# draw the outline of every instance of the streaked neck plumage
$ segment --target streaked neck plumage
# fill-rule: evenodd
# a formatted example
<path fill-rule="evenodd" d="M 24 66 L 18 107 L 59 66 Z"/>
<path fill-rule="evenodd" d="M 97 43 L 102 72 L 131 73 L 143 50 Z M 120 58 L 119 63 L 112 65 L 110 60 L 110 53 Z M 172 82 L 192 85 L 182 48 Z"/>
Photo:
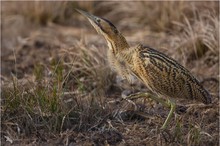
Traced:
<path fill-rule="evenodd" d="M 105 38 L 108 44 L 108 46 L 111 52 L 115 55 L 119 54 L 117 53 L 122 53 L 120 52 L 129 48 L 129 46 L 126 40 L 122 35 L 123 34 L 119 34 L 115 37 L 110 39 L 111 38 Z"/>
<path fill-rule="evenodd" d="M 134 54 L 131 52 L 135 52 L 135 49 L 132 49 L 129 45 L 124 37 L 120 32 L 118 35 L 113 38 L 110 39 L 106 37 L 105 38 L 108 44 L 109 49 L 108 52 L 112 54 L 116 60 L 117 59 L 120 63 L 125 62 L 129 64 L 129 63 L 132 64 L 132 55 L 130 54 Z"/>

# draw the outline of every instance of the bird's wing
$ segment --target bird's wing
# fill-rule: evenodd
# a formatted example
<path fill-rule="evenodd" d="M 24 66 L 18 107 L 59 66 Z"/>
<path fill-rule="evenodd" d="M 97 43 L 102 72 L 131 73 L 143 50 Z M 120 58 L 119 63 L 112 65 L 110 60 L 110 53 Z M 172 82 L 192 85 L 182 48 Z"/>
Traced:
<path fill-rule="evenodd" d="M 186 69 L 180 65 L 174 60 L 168 57 L 164 54 L 151 48 L 147 47 L 148 48 L 144 47 L 139 51 L 139 58 L 141 63 L 142 61 L 142 71 L 140 72 L 145 72 L 144 74 L 140 75 L 142 79 L 153 91 L 161 94 L 165 96 L 171 96 L 169 97 L 178 96 L 183 96 L 183 95 L 185 88 L 184 88 L 187 82 L 187 78 L 185 74 L 188 74 Z M 145 75 L 144 77 L 142 76 Z"/>
<path fill-rule="evenodd" d="M 145 66 L 145 69 L 147 73 L 148 77 L 148 81 L 149 83 L 155 91 L 168 96 L 173 97 L 177 97 L 195 99 L 203 101 L 205 103 L 209 103 L 211 102 L 211 98 L 210 94 L 206 91 L 195 77 L 184 67 L 178 63 L 178 62 L 162 53 L 149 47 L 142 47 L 142 48 L 139 52 L 139 54 L 140 58 Z"/>

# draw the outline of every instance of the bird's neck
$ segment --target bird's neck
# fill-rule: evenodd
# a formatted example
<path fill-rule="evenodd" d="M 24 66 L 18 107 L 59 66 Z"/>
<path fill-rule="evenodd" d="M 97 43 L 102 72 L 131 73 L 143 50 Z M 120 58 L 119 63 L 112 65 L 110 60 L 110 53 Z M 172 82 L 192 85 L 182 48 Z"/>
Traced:
<path fill-rule="evenodd" d="M 118 35 L 118 36 L 112 39 L 106 39 L 108 44 L 108 46 L 111 52 L 115 55 L 123 51 L 124 50 L 128 49 L 129 47 L 129 46 L 126 40 L 122 35 Z"/>
<path fill-rule="evenodd" d="M 122 36 L 117 37 L 117 39 L 112 39 L 110 40 L 106 39 L 108 43 L 109 48 L 109 52 L 119 61 L 121 62 L 125 62 L 129 64 L 132 64 L 133 60 L 132 59 L 132 54 L 136 53 L 135 52 L 135 49 L 131 48 L 128 44 L 125 38 L 121 35 Z"/>

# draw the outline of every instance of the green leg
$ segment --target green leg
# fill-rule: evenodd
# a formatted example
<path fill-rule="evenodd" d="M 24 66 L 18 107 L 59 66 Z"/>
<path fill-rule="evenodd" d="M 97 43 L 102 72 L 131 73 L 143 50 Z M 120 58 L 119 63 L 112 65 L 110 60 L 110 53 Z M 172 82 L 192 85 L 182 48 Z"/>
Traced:
<path fill-rule="evenodd" d="M 170 121 L 172 117 L 174 110 L 175 112 L 176 104 L 170 100 L 167 101 L 167 102 L 164 100 L 158 97 L 152 95 L 148 93 L 137 93 L 135 94 L 130 95 L 126 98 L 134 99 L 144 97 L 148 97 L 160 103 L 164 106 L 171 109 L 170 110 L 170 111 L 162 127 L 161 128 L 162 130 L 166 129 L 166 128 Z"/>
<path fill-rule="evenodd" d="M 167 129 L 166 128 L 168 124 L 169 124 L 171 119 L 176 107 L 176 104 L 170 100 L 168 100 L 167 105 L 168 103 L 170 107 L 170 111 L 162 127 L 161 126 L 161 130 Z"/>

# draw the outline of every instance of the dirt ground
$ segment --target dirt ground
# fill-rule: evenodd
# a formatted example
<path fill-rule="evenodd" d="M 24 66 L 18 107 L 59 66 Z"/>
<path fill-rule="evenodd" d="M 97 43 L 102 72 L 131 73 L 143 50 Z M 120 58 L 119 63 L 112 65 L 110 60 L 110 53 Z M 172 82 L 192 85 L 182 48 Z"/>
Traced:
<path fill-rule="evenodd" d="M 1 12 L 2 16 L 1 27 L 1 145 L 65 145 L 69 146 L 82 145 L 88 146 L 93 145 L 141 146 L 148 145 L 219 145 L 219 33 L 219 2 L 213 2 L 96 2 L 1 2 Z M 184 99 L 176 99 L 177 109 L 166 131 L 159 131 L 170 110 L 157 103 L 146 98 L 130 101 L 122 99 L 122 93 L 132 93 L 140 91 L 150 92 L 143 84 L 138 81 L 132 86 L 125 81 L 120 79 L 109 67 L 106 58 L 107 45 L 104 39 L 96 33 L 86 18 L 76 12 L 75 8 L 82 9 L 109 20 L 120 30 L 131 45 L 141 43 L 155 48 L 173 58 L 185 67 L 200 80 L 202 85 L 212 94 L 212 104 L 206 105 Z"/>

